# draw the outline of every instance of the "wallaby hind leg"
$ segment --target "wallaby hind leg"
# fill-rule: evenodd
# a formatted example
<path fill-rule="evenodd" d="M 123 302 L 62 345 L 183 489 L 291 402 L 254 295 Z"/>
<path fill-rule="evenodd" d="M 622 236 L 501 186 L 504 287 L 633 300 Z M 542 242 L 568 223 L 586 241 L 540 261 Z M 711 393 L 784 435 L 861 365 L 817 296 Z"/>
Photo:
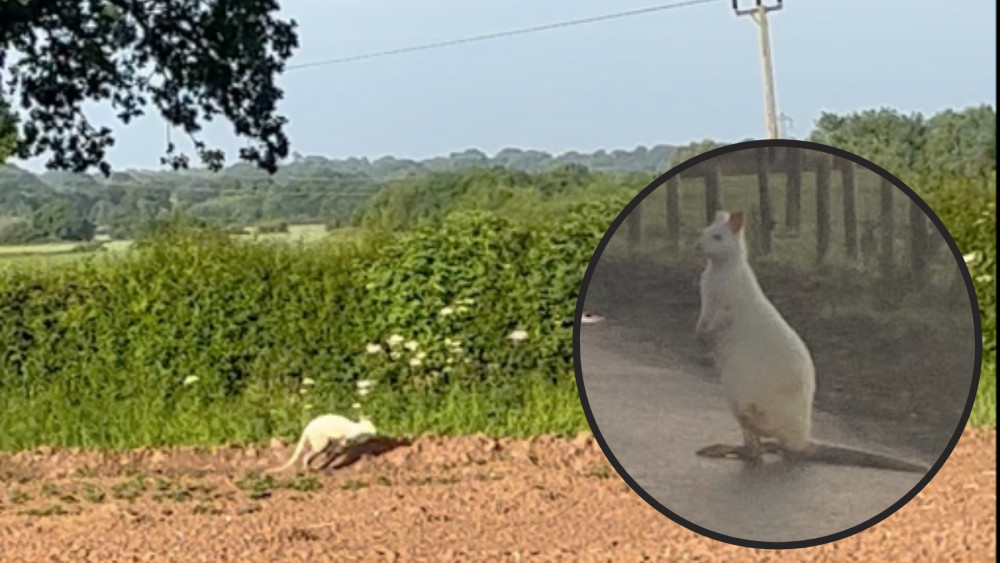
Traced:
<path fill-rule="evenodd" d="M 760 462 L 766 446 L 762 445 L 760 427 L 763 414 L 756 404 L 751 404 L 739 407 L 737 410 L 737 419 L 740 425 L 743 435 L 744 442 L 743 446 L 747 461 L 755 463 Z"/>
<path fill-rule="evenodd" d="M 713 458 L 734 458 L 745 459 L 749 453 L 744 446 L 740 445 L 722 444 L 715 444 L 699 449 L 695 454 L 699 456 Z"/>
<path fill-rule="evenodd" d="M 781 451 L 780 445 L 775 442 L 767 441 L 762 441 L 760 433 L 758 429 L 762 413 L 756 405 L 751 404 L 745 407 L 738 408 L 737 416 L 743 435 L 743 445 L 737 445 L 717 444 L 700 449 L 696 453 L 700 456 L 714 458 L 731 458 L 742 459 L 754 463 L 761 461 L 762 455 L 766 453 L 776 454 Z"/>
<path fill-rule="evenodd" d="M 702 448 L 696 452 L 697 455 L 710 458 L 725 458 L 742 459 L 748 461 L 759 460 L 761 454 L 781 454 L 783 451 L 778 443 L 770 441 L 759 441 L 759 453 L 755 459 L 751 448 L 746 445 L 716 444 Z"/>
<path fill-rule="evenodd" d="M 303 469 L 306 471 L 312 470 L 314 467 L 314 462 L 319 456 L 323 454 L 326 448 L 322 448 L 314 451 L 310 451 L 310 453 L 303 457 Z"/>
<path fill-rule="evenodd" d="M 337 456 L 343 449 L 343 445 L 336 440 L 331 440 L 323 447 L 318 449 L 310 455 L 307 462 L 307 466 L 311 469 L 323 470 L 333 458 Z M 319 467 L 314 466 L 314 462 L 322 457 L 322 459 Z"/>

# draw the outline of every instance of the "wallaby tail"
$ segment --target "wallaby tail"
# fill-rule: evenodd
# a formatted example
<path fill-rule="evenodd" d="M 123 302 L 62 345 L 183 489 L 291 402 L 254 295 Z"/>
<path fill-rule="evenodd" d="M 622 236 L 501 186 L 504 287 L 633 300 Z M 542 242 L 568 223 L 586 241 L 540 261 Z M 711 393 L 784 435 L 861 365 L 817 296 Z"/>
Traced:
<path fill-rule="evenodd" d="M 265 473 L 277 473 L 286 470 L 299 460 L 305 445 L 306 437 L 304 434 L 298 442 L 289 460 L 283 465 L 279 467 L 266 470 Z"/>
<path fill-rule="evenodd" d="M 929 472 L 930 468 L 921 464 L 911 462 L 888 456 L 844 447 L 817 443 L 808 451 L 807 458 L 812 461 L 836 465 L 845 465 L 881 469 L 921 473 Z"/>

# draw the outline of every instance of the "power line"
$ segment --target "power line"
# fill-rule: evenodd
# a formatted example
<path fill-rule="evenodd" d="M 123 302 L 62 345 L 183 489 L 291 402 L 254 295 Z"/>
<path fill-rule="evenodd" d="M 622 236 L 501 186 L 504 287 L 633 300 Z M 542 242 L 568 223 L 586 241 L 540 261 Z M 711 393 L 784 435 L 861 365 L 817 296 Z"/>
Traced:
<path fill-rule="evenodd" d="M 337 64 L 412 52 L 452 46 L 460 44 L 482 41 L 555 29 L 628 17 L 718 1 L 719 0 L 688 0 L 604 15 L 500 32 L 458 39 L 375 52 L 364 54 L 290 65 L 286 66 L 286 70 L 294 70 L 311 67 Z"/>

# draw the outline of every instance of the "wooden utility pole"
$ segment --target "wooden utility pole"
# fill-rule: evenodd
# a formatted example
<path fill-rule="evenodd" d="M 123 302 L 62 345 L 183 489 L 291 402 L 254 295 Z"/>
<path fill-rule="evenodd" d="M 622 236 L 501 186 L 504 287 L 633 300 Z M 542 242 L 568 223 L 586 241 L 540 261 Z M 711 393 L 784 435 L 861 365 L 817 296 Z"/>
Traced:
<path fill-rule="evenodd" d="M 738 8 L 738 0 L 732 0 L 732 7 L 737 16 L 750 15 L 758 26 L 759 32 L 760 53 L 762 66 L 765 112 L 767 139 L 779 139 L 779 130 L 778 113 L 776 107 L 774 84 L 767 13 L 782 8 L 782 0 L 776 0 L 775 4 L 768 6 L 764 4 L 762 0 L 755 0 L 755 8 L 743 9 Z"/>

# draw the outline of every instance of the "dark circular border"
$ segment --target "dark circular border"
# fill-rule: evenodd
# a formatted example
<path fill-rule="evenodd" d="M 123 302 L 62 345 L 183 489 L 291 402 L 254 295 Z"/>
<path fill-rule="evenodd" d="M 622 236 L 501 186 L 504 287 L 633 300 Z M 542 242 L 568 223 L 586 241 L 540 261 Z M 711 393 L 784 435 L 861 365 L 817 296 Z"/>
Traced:
<path fill-rule="evenodd" d="M 935 476 L 950 456 L 961 436 L 970 416 L 977 393 L 982 361 L 982 330 L 978 303 L 971 275 L 959 249 L 942 222 L 924 201 L 900 180 L 881 167 L 861 157 L 840 149 L 807 141 L 778 139 L 747 141 L 724 146 L 698 155 L 676 166 L 657 178 L 630 201 L 614 220 L 596 248 L 583 278 L 578 297 L 573 327 L 574 370 L 582 406 L 589 425 L 603 453 L 620 476 L 644 501 L 668 518 L 687 529 L 714 540 L 742 547 L 761 549 L 793 549 L 813 547 L 844 539 L 874 526 L 893 514 L 915 497 Z M 783 147 L 820 151 L 848 160 L 875 172 L 904 193 L 923 210 L 945 240 L 958 263 L 969 294 L 975 334 L 975 360 L 970 392 L 960 422 L 948 444 L 935 464 L 916 486 L 895 503 L 867 521 L 837 533 L 808 540 L 785 542 L 771 542 L 742 539 L 715 532 L 691 522 L 669 510 L 638 485 L 615 457 L 601 433 L 588 402 L 581 368 L 580 339 L 581 321 L 586 294 L 595 269 L 608 243 L 631 212 L 652 192 L 672 177 L 697 164 L 728 153 L 749 149 Z"/>

